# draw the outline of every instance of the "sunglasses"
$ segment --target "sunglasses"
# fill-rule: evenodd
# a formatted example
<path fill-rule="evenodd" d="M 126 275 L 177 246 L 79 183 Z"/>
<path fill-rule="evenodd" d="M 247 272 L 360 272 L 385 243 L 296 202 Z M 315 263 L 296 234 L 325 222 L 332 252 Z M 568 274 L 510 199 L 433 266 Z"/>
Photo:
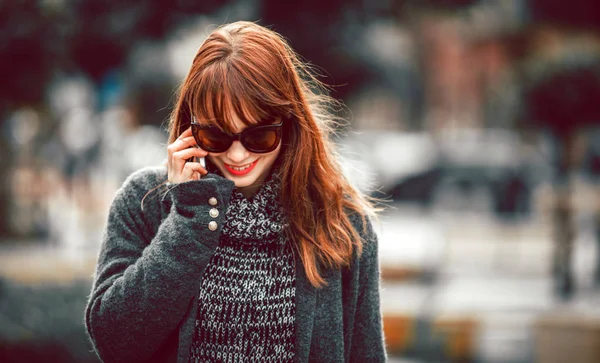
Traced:
<path fill-rule="evenodd" d="M 281 141 L 283 121 L 277 124 L 271 124 L 254 126 L 246 128 L 243 132 L 233 134 L 225 133 L 216 126 L 199 124 L 193 116 L 191 124 L 193 135 L 197 144 L 205 151 L 216 153 L 221 153 L 227 151 L 235 140 L 240 141 L 243 146 L 249 151 L 255 153 L 267 153 L 276 149 Z"/>

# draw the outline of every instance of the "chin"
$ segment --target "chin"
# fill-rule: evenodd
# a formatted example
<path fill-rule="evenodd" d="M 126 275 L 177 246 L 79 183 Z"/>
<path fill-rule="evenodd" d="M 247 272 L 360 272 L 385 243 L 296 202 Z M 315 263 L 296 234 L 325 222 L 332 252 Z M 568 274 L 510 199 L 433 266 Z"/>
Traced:
<path fill-rule="evenodd" d="M 241 187 L 247 187 L 255 183 L 256 179 L 257 178 L 246 178 L 242 179 L 238 178 L 227 178 L 229 179 L 233 181 L 234 181 L 236 187 L 240 188 Z"/>
<path fill-rule="evenodd" d="M 242 187 L 247 187 L 251 185 L 256 182 L 257 178 L 253 173 L 243 176 L 239 176 L 233 175 L 227 171 L 225 167 L 223 165 L 219 165 L 219 168 L 222 174 L 228 179 L 234 182 L 235 186 L 239 188 Z"/>

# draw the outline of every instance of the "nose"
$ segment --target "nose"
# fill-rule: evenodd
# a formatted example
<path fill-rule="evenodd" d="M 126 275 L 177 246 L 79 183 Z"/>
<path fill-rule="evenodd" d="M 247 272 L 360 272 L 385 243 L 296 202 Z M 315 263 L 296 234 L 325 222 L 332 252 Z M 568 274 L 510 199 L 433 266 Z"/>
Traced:
<path fill-rule="evenodd" d="M 241 143 L 240 141 L 234 141 L 231 146 L 227 151 L 227 155 L 228 159 L 232 161 L 232 163 L 240 163 L 242 162 L 249 157 L 249 153 Z"/>

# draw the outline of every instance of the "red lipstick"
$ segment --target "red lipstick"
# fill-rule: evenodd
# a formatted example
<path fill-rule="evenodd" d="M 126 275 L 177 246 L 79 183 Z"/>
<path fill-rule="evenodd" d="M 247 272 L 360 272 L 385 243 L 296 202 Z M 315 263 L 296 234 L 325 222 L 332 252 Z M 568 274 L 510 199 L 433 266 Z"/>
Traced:
<path fill-rule="evenodd" d="M 258 159 L 257 159 L 249 165 L 246 169 L 240 170 L 233 169 L 231 165 L 224 163 L 225 168 L 233 175 L 239 176 L 243 176 L 249 173 L 253 170 L 256 165 L 258 161 Z"/>

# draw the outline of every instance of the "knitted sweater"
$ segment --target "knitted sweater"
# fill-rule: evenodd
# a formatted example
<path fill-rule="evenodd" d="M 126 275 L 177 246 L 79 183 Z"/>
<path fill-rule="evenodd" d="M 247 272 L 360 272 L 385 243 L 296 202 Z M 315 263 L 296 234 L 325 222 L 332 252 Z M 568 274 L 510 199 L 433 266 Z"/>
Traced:
<path fill-rule="evenodd" d="M 295 285 L 293 249 L 285 234 L 288 223 L 279 199 L 280 187 L 280 178 L 272 178 L 264 183 L 250 200 L 237 190 L 232 193 L 221 232 L 220 241 L 202 278 L 196 322 L 196 330 L 192 344 L 190 363 L 227 362 L 292 363 L 294 352 Z"/>
<path fill-rule="evenodd" d="M 166 166 L 143 169 L 132 174 L 118 191 L 111 206 L 103 238 L 92 289 L 85 311 L 85 323 L 89 337 L 99 357 L 105 362 L 188 362 L 193 336 L 200 288 L 205 270 L 218 245 L 221 228 L 231 193 L 234 187 L 233 182 L 212 173 L 198 180 L 181 183 L 171 188 L 168 193 L 152 193 L 141 203 L 145 194 L 167 178 Z M 294 362 L 384 362 L 385 358 L 379 297 L 379 268 L 377 256 L 377 239 L 369 222 L 364 233 L 360 218 L 352 216 L 353 224 L 364 240 L 363 254 L 355 256 L 349 268 L 325 270 L 323 276 L 327 282 L 326 286 L 318 289 L 312 286 L 307 278 L 299 257 L 295 256 L 296 294 Z M 215 207 L 221 212 L 214 218 L 208 213 Z"/>

